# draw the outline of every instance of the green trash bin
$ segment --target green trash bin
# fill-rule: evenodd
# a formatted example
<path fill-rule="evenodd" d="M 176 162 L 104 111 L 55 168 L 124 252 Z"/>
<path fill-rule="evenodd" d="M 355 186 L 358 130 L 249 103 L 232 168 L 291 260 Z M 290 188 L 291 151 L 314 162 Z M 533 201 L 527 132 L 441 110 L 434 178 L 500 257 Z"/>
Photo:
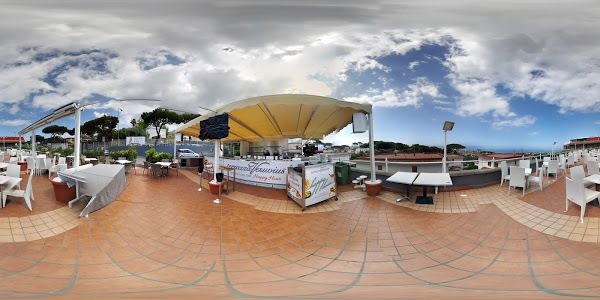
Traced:
<path fill-rule="evenodd" d="M 335 167 L 336 179 L 336 183 L 339 185 L 345 185 L 349 183 L 349 179 L 350 167 L 348 164 L 344 163 L 336 163 Z"/>

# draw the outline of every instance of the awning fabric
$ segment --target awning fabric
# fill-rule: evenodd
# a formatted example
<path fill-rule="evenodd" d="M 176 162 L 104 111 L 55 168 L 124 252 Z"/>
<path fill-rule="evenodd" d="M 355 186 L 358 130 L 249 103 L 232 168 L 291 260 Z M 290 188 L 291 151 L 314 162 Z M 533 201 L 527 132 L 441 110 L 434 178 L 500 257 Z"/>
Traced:
<path fill-rule="evenodd" d="M 175 129 L 175 133 L 181 133 L 188 136 L 198 136 L 200 129 L 200 121 L 204 120 L 215 115 L 225 113 L 229 113 L 229 136 L 221 141 L 231 141 L 242 140 L 252 142 L 274 140 L 285 138 L 320 139 L 324 136 L 340 130 L 352 122 L 352 114 L 356 112 L 370 114 L 372 109 L 371 104 L 362 104 L 337 100 L 332 98 L 311 95 L 297 94 L 281 94 L 256 97 L 230 103 L 219 108 L 213 113 L 203 115 Z"/>

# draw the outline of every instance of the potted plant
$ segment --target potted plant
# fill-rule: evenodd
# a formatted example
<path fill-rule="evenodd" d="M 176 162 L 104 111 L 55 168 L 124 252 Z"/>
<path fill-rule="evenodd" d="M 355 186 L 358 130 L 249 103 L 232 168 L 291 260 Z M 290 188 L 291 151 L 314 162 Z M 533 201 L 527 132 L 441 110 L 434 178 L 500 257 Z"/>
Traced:
<path fill-rule="evenodd" d="M 374 180 L 375 181 L 367 180 L 365 181 L 365 185 L 366 191 L 368 196 L 377 196 L 380 194 L 382 187 L 382 180 L 378 179 Z"/>

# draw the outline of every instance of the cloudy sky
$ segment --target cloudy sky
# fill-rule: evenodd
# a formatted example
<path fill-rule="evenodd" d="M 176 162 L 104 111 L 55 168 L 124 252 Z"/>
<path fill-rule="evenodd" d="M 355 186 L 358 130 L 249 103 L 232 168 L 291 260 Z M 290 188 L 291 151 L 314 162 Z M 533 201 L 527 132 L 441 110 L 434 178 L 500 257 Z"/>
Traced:
<path fill-rule="evenodd" d="M 100 103 L 84 111 L 83 121 L 105 114 L 120 116 L 121 126 L 157 106 L 156 102 L 119 102 L 114 99 L 141 98 L 162 99 L 161 106 L 200 113 L 198 106 L 210 108 L 254 96 L 284 93 L 305 93 L 374 104 L 375 139 L 440 146 L 443 142 L 442 122 L 448 119 L 457 123 L 448 137 L 450 142 L 486 149 L 549 149 L 554 141 L 560 144 L 577 137 L 600 135 L 600 4 L 596 1 L 518 0 L 496 1 L 465 0 L 411 1 L 314 0 L 126 1 L 0 1 L 0 135 L 11 135 L 62 105 L 75 101 Z M 368 140 L 366 134 L 354 135 L 347 129 L 324 140 L 339 144 Z M 58 124 L 73 127 L 73 118 L 66 118 Z"/>

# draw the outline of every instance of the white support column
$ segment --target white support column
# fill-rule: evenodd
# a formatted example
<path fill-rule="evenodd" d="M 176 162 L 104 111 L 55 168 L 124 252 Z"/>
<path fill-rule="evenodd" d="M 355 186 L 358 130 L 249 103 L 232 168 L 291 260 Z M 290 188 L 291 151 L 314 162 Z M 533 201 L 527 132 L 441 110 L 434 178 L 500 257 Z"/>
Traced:
<path fill-rule="evenodd" d="M 74 149 L 74 153 L 73 166 L 76 170 L 79 166 L 80 154 L 80 122 L 81 108 L 78 107 L 75 112 L 75 132 Z"/>
<path fill-rule="evenodd" d="M 389 172 L 388 163 L 388 158 L 385 158 L 385 171 L 388 172 Z"/>
<path fill-rule="evenodd" d="M 371 183 L 375 183 L 376 181 L 376 175 L 374 151 L 374 146 L 373 121 L 373 110 L 369 115 L 369 147 L 371 166 Z"/>
<path fill-rule="evenodd" d="M 220 139 L 219 141 L 218 139 L 214 141 L 214 146 L 215 150 L 214 155 L 213 174 L 213 178 L 214 182 L 217 182 L 216 175 L 219 169 L 219 164 L 220 144 Z"/>
<path fill-rule="evenodd" d="M 31 145 L 32 156 L 36 151 L 36 134 L 35 129 L 33 131 L 32 129 Z"/>
<path fill-rule="evenodd" d="M 176 159 L 177 158 L 176 153 L 176 144 L 177 140 L 176 135 L 178 133 L 174 132 L 173 135 L 174 135 L 174 139 L 173 154 L 174 159 Z"/>

